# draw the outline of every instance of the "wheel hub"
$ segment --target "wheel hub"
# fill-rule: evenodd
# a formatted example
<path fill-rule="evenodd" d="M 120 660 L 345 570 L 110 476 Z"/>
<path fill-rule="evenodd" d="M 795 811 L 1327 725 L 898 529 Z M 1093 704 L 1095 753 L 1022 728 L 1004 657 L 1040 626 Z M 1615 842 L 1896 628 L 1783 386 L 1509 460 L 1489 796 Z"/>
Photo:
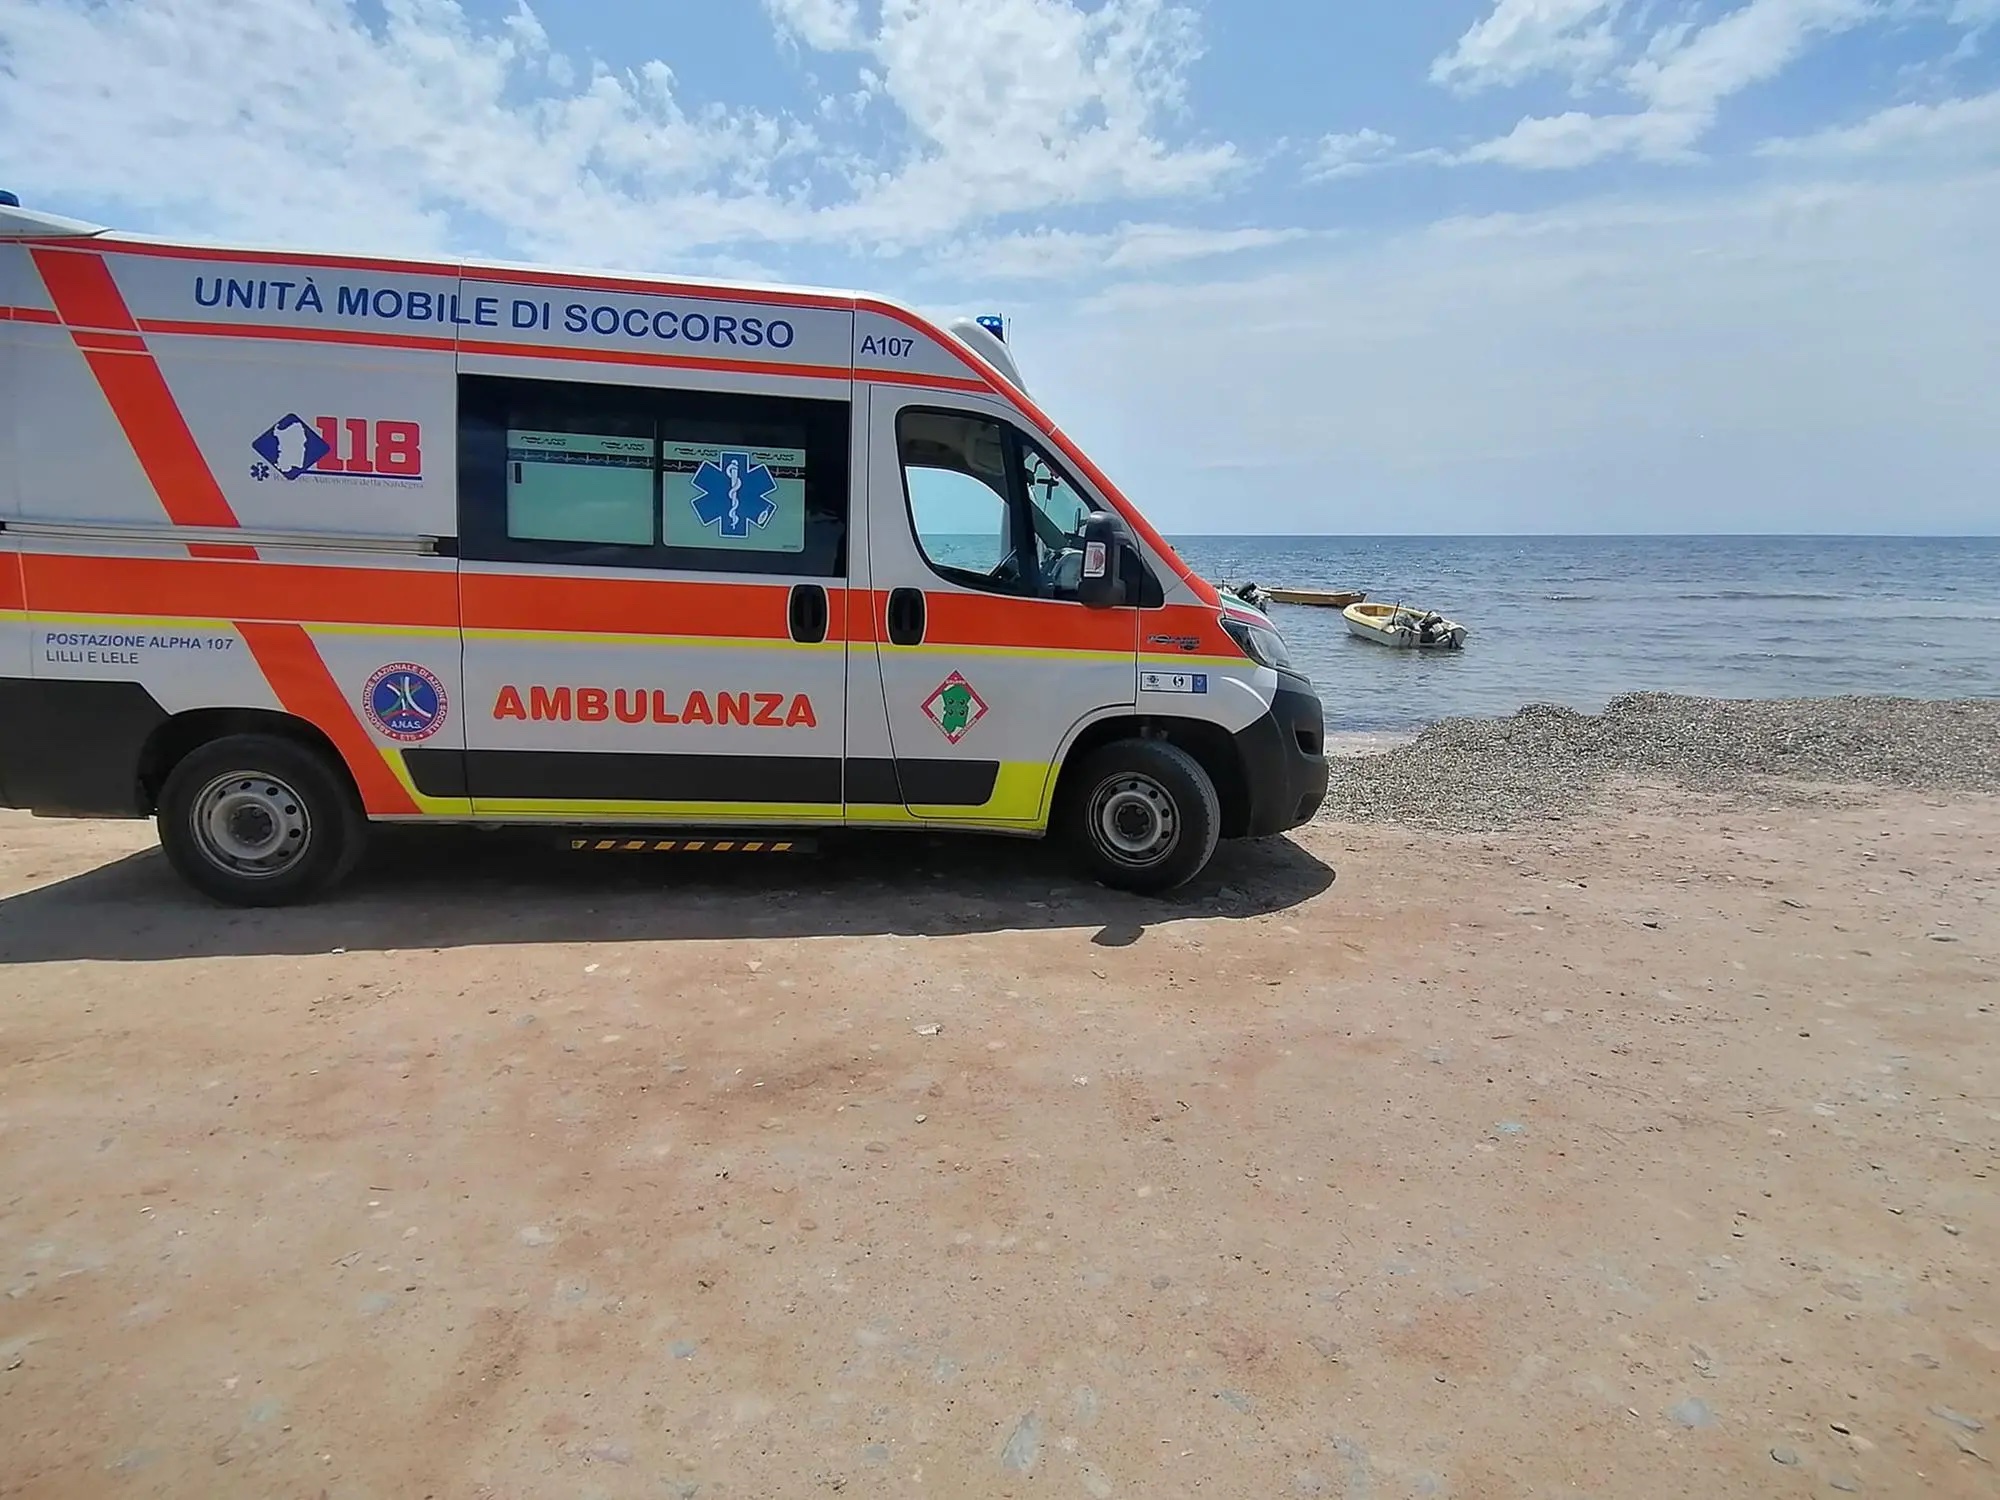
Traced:
<path fill-rule="evenodd" d="M 278 826 L 268 807 L 261 803 L 244 800 L 226 809 L 227 836 L 233 844 L 244 850 L 255 850 L 267 847 L 271 844 Z"/>
<path fill-rule="evenodd" d="M 248 877 L 272 877 L 292 868 L 303 857 L 310 842 L 311 826 L 302 798 L 282 780 L 246 772 L 237 772 L 212 779 L 195 798 L 191 819 L 196 840 L 203 854 L 218 866 Z"/>
<path fill-rule="evenodd" d="M 1165 857 L 1177 843 L 1179 829 L 1175 805 L 1166 790 L 1148 776 L 1127 773 L 1105 782 L 1094 797 L 1093 823 L 1102 846 L 1115 858 L 1130 865 L 1150 865 Z"/>

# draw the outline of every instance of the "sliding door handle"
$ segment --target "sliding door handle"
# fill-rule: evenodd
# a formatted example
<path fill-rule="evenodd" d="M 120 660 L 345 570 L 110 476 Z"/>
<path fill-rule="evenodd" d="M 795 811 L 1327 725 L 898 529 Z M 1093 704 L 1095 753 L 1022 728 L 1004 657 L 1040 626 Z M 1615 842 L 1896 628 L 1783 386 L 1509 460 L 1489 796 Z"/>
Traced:
<path fill-rule="evenodd" d="M 923 643 L 926 624 L 925 596 L 920 590 L 912 588 L 897 588 L 890 592 L 886 613 L 887 632 L 892 645 L 914 646 Z"/>
<path fill-rule="evenodd" d="M 826 639 L 829 626 L 829 608 L 826 590 L 819 584 L 796 584 L 791 588 L 788 609 L 789 632 L 792 641 L 803 644 L 818 644 Z"/>

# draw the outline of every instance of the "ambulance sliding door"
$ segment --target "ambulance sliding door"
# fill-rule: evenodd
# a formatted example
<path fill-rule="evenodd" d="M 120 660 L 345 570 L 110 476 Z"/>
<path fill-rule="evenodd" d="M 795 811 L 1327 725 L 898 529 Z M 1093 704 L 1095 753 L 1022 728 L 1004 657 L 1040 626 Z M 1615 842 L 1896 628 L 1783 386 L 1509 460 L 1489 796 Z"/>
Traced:
<path fill-rule="evenodd" d="M 476 815 L 551 820 L 785 824 L 841 818 L 850 404 L 766 394 L 460 375 L 461 587 L 468 734 L 463 773 Z"/>

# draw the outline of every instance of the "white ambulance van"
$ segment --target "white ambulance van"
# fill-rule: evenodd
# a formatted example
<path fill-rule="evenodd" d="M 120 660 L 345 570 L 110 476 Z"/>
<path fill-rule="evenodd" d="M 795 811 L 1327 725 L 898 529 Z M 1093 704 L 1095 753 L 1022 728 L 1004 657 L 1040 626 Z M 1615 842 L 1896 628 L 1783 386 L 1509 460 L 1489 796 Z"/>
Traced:
<path fill-rule="evenodd" d="M 51 815 L 155 817 L 167 858 L 194 887 L 225 902 L 274 905 L 319 892 L 354 866 L 370 823 L 400 820 L 547 825 L 576 847 L 770 850 L 829 827 L 942 828 L 1069 837 L 1106 884 L 1159 891 L 1199 872 L 1220 837 L 1274 834 L 1311 818 L 1326 791 L 1321 703 L 1265 617 L 1204 583 L 1026 394 L 1005 342 L 972 321 L 946 328 L 871 296 L 520 268 L 211 248 L 123 235 L 0 202 L 0 804 Z"/>

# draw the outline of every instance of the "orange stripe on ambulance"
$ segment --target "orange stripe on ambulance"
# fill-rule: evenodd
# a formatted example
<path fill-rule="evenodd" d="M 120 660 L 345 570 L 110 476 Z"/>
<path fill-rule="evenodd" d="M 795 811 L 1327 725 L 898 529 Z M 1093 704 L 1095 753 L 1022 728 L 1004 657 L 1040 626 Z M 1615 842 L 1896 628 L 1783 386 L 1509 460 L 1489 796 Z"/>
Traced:
<path fill-rule="evenodd" d="M 789 728 L 817 728 L 819 721 L 808 694 L 718 690 L 712 694 L 699 688 L 676 698 L 663 689 L 529 685 L 526 690 L 508 683 L 498 690 L 491 716 L 496 720 L 514 720 L 642 723 Z"/>

